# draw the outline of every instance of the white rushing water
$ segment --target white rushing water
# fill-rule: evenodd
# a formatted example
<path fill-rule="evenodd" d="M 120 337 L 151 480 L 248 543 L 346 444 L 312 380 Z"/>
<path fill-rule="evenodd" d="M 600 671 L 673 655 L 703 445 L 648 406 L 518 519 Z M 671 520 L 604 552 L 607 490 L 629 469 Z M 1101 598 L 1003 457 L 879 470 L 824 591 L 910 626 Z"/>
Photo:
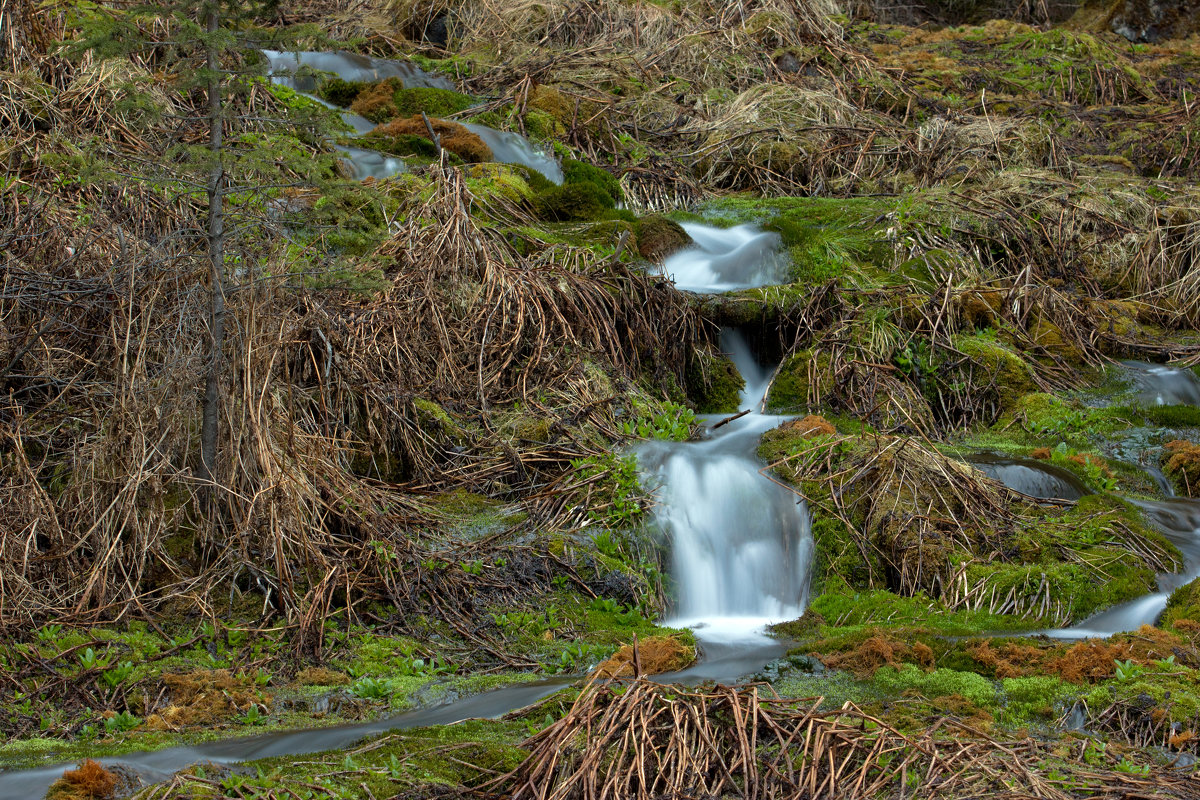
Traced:
<path fill-rule="evenodd" d="M 639 449 L 639 462 L 660 489 L 657 518 L 671 539 L 672 573 L 676 586 L 675 616 L 668 624 L 695 628 L 703 643 L 766 639 L 761 629 L 768 623 L 797 618 L 805 608 L 812 551 L 809 511 L 800 497 L 762 474 L 756 451 L 760 435 L 785 419 L 758 413 L 770 374 L 755 361 L 740 334 L 727 329 L 722 335 L 722 344 L 748 382 L 740 406 L 751 413 L 712 431 L 703 439 L 681 443 L 648 442 Z M 714 425 L 721 417 L 706 418 Z"/>
<path fill-rule="evenodd" d="M 1170 594 L 1174 589 L 1200 577 L 1200 500 L 1173 498 L 1159 501 L 1129 500 L 1143 509 L 1147 517 L 1182 552 L 1184 563 L 1182 572 L 1157 575 L 1158 591 L 1102 611 L 1072 627 L 1045 631 L 1046 635 L 1056 638 L 1106 637 L 1118 633 L 1136 631 L 1143 625 L 1153 625 L 1164 610 Z"/>
<path fill-rule="evenodd" d="M 342 118 L 360 137 L 373 130 L 377 124 L 362 116 L 335 106 L 316 95 L 319 73 L 330 73 L 346 81 L 375 82 L 389 78 L 399 78 L 406 88 L 437 88 L 455 90 L 454 84 L 445 77 L 429 73 L 408 62 L 373 58 L 343 51 L 327 52 L 312 51 L 288 52 L 264 50 L 263 55 L 268 60 L 272 82 L 287 87 L 312 100 L 340 112 Z M 561 184 L 565 178 L 554 156 L 541 150 L 519 134 L 497 130 L 479 124 L 463 122 L 464 127 L 478 135 L 491 150 L 495 161 L 523 165 L 538 171 L 553 183 Z M 404 159 L 384 154 L 368 148 L 337 146 L 355 179 L 383 179 L 408 171 Z"/>
<path fill-rule="evenodd" d="M 687 222 L 681 225 L 694 242 L 694 246 L 678 252 L 667 258 L 662 267 L 662 272 L 673 280 L 678 288 L 698 292 L 721 292 L 780 283 L 786 279 L 786 261 L 780 253 L 782 243 L 778 234 L 763 231 L 755 225 L 741 225 L 725 229 L 703 224 Z"/>
<path fill-rule="evenodd" d="M 1137 361 L 1124 361 L 1122 363 L 1138 392 L 1137 401 L 1149 405 L 1174 405 L 1183 404 L 1200 406 L 1200 379 L 1192 370 L 1168 367 L 1163 365 Z"/>

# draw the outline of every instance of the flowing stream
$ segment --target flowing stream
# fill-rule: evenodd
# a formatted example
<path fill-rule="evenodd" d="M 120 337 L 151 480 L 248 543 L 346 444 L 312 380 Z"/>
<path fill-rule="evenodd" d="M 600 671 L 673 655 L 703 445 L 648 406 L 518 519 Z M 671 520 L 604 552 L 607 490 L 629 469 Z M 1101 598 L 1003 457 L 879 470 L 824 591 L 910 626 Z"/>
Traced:
<path fill-rule="evenodd" d="M 339 111 L 344 121 L 361 137 L 376 127 L 375 123 L 355 113 L 338 108 L 316 95 L 319 73 L 331 73 L 346 81 L 375 82 L 390 78 L 400 78 L 405 88 L 435 88 L 455 90 L 454 84 L 445 77 L 428 73 L 408 62 L 374 58 L 346 52 L 284 52 L 264 50 L 274 84 L 285 86 L 325 106 Z M 534 147 L 525 137 L 474 123 L 460 123 L 487 143 L 496 162 L 521 164 L 537 171 L 556 184 L 564 182 L 561 168 L 553 156 Z M 355 179 L 383 179 L 407 171 L 405 160 L 367 148 L 337 145 Z"/>
<path fill-rule="evenodd" d="M 780 252 L 781 240 L 778 234 L 763 231 L 754 225 L 742 225 L 723 229 L 700 223 L 686 222 L 681 225 L 694 242 L 694 246 L 675 253 L 666 259 L 662 267 L 663 273 L 672 278 L 678 288 L 701 293 L 714 293 L 781 283 L 786 280 L 786 260 Z"/>
<path fill-rule="evenodd" d="M 797 618 L 805 608 L 813 548 L 808 507 L 796 494 L 764 475 L 756 452 L 760 436 L 786 419 L 761 412 L 773 369 L 760 364 L 739 331 L 724 329 L 720 347 L 731 357 L 746 382 L 739 409 L 746 414 L 729 421 L 717 415 L 703 418 L 709 427 L 701 439 L 685 442 L 648 441 L 637 448 L 638 460 L 648 480 L 659 487 L 657 518 L 670 539 L 672 574 L 676 586 L 675 615 L 669 624 L 693 628 L 705 652 L 714 647 L 734 647 L 747 652 L 778 647 L 764 630 L 767 623 Z M 724 229 L 690 223 L 683 225 L 697 245 L 669 257 L 663 268 L 681 287 L 701 291 L 721 291 L 762 285 L 778 272 L 780 238 L 747 225 Z"/>
<path fill-rule="evenodd" d="M 785 419 L 760 413 L 772 370 L 760 365 L 739 333 L 726 329 L 720 342 L 747 381 L 740 406 L 751 413 L 720 426 L 721 416 L 705 418 L 710 427 L 704 439 L 687 442 L 646 442 L 638 451 L 646 476 L 659 485 L 662 496 L 657 516 L 672 538 L 672 572 L 679 589 L 672 625 L 693 627 L 703 656 L 683 671 L 654 676 L 656 681 L 689 684 L 712 681 L 731 683 L 785 654 L 787 645 L 765 634 L 765 624 L 799 617 L 805 606 L 813 547 L 807 506 L 793 493 L 763 474 L 756 452 L 760 435 Z M 470 718 L 496 718 L 537 701 L 574 682 L 572 678 L 509 687 L 370 722 L 262 735 L 97 759 L 106 766 L 119 765 L 137 774 L 145 784 L 165 780 L 174 772 L 197 762 L 232 764 L 255 759 L 346 748 L 365 737 L 391 730 L 447 724 Z M 710 259 L 713 252 L 741 253 L 723 268 L 722 280 L 734 288 L 759 284 L 765 268 L 777 260 L 778 238 L 742 227 L 725 230 L 691 225 L 705 245 L 690 252 L 696 261 Z M 0 798 L 39 798 L 70 764 L 59 763 L 33 769 L 0 773 Z"/>
<path fill-rule="evenodd" d="M 1147 518 L 1181 551 L 1184 564 L 1180 572 L 1158 574 L 1158 591 L 1102 611 L 1074 626 L 1044 631 L 1046 635 L 1057 638 L 1107 637 L 1117 633 L 1135 631 L 1143 625 L 1153 625 L 1165 608 L 1168 597 L 1174 589 L 1200 577 L 1200 500 L 1173 497 L 1169 481 L 1156 469 L 1153 476 L 1168 497 L 1164 500 L 1126 499 L 1143 509 Z M 1088 492 L 1080 481 L 1069 472 L 1037 460 L 980 454 L 967 459 L 983 471 L 1011 488 L 1037 498 L 1077 499 Z M 1142 405 L 1200 405 L 1200 381 L 1192 371 L 1143 362 L 1125 361 L 1123 365 L 1136 393 L 1135 401 Z"/>

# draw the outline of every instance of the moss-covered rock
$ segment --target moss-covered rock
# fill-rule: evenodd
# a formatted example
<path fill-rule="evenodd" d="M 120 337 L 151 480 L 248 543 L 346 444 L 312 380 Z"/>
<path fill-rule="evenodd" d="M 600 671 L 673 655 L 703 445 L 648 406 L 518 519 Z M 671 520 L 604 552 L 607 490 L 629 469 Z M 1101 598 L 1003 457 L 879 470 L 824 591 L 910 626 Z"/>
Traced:
<path fill-rule="evenodd" d="M 452 90 L 426 87 L 405 88 L 403 82 L 397 78 L 389 78 L 378 83 L 366 85 L 343 82 L 336 84 L 331 80 L 332 91 L 339 99 L 343 99 L 353 91 L 355 96 L 349 104 L 350 110 L 374 122 L 382 123 L 397 117 L 407 117 L 424 113 L 432 117 L 443 117 L 469 108 L 475 102 L 472 97 Z"/>
<path fill-rule="evenodd" d="M 648 261 L 659 263 L 668 256 L 692 243 L 691 239 L 680 224 L 656 213 L 638 219 L 634 227 L 639 254 Z"/>
<path fill-rule="evenodd" d="M 618 179 L 607 171 L 591 164 L 576 159 L 568 158 L 563 160 L 562 167 L 565 184 L 593 184 L 605 192 L 612 199 L 613 204 L 623 200 L 623 196 Z"/>
<path fill-rule="evenodd" d="M 1001 411 L 1011 409 L 1023 395 L 1035 391 L 1037 387 L 1032 367 L 1016 352 L 989 336 L 964 334 L 953 337 L 953 346 L 967 357 L 969 363 L 958 365 L 957 372 L 968 373 L 974 385 L 993 394 Z"/>
<path fill-rule="evenodd" d="M 423 87 L 398 89 L 393 96 L 397 116 L 405 116 L 418 115 L 423 112 L 432 117 L 443 117 L 466 109 L 475 103 L 474 97 L 446 89 Z"/>
<path fill-rule="evenodd" d="M 492 160 L 492 152 L 479 136 L 457 123 L 440 119 L 430 119 L 430 126 L 419 115 L 407 118 L 399 119 L 380 125 L 366 135 L 366 139 L 381 140 L 397 143 L 412 141 L 401 137 L 412 137 L 428 139 L 428 128 L 432 127 L 435 134 L 439 137 L 442 148 L 458 156 L 467 162 L 486 162 Z"/>
<path fill-rule="evenodd" d="M 318 91 L 320 97 L 333 104 L 342 108 L 349 108 L 361 93 L 373 85 L 362 81 L 347 81 L 340 78 L 333 78 L 322 83 Z"/>
<path fill-rule="evenodd" d="M 690 359 L 687 372 L 687 393 L 699 413 L 731 413 L 738 410 L 745 381 L 730 358 L 706 348 L 697 350 Z"/>
<path fill-rule="evenodd" d="M 561 222 L 594 220 L 604 215 L 615 206 L 610 194 L 597 184 L 585 182 L 586 183 L 566 183 L 561 186 L 553 186 L 536 195 L 533 202 L 534 208 L 539 217 L 544 220 Z"/>

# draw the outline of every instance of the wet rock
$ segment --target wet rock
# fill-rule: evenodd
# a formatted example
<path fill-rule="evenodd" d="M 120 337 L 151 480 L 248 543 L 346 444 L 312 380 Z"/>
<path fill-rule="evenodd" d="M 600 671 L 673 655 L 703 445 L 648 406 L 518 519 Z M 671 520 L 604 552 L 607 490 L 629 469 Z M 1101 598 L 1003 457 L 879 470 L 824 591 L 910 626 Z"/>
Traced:
<path fill-rule="evenodd" d="M 1116 33 L 1133 42 L 1156 42 L 1166 39 L 1183 38 L 1200 31 L 1200 0 L 1126 0 L 1123 6 L 1113 18 L 1112 28 Z"/>

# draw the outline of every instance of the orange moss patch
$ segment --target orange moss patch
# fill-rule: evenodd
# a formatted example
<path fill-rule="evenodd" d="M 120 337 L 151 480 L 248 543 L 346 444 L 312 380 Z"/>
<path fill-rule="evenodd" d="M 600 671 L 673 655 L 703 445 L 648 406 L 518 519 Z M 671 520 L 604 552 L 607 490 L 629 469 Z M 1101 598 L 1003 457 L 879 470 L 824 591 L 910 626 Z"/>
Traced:
<path fill-rule="evenodd" d="M 233 676 L 226 670 L 163 675 L 163 681 L 169 690 L 170 704 L 167 708 L 148 717 L 144 726 L 150 730 L 177 730 L 182 727 L 216 723 L 243 712 L 252 705 L 270 704 L 270 695 L 262 695 L 256 688 L 252 679 L 242 676 Z"/>
<path fill-rule="evenodd" d="M 398 110 L 395 104 L 395 93 L 403 87 L 403 82 L 396 78 L 389 78 L 361 91 L 349 107 L 351 111 L 374 122 L 383 122 L 398 115 Z"/>
<path fill-rule="evenodd" d="M 1070 461 L 1086 468 L 1090 466 L 1097 468 L 1105 477 L 1110 478 L 1114 477 L 1114 473 L 1109 467 L 1106 460 L 1098 456 L 1091 454 L 1076 454 L 1068 457 Z"/>
<path fill-rule="evenodd" d="M 836 428 L 822 416 L 810 414 L 801 419 L 785 422 L 780 427 L 784 430 L 798 433 L 806 438 L 824 435 L 832 435 L 837 433 Z"/>
<path fill-rule="evenodd" d="M 880 633 L 866 640 L 856 647 L 846 652 L 817 656 L 827 667 L 849 671 L 859 678 L 871 677 L 882 666 L 898 667 L 907 661 L 911 662 L 915 654 L 913 649 L 906 644 Z M 930 662 L 927 666 L 932 666 L 932 653 L 930 649 L 928 656 Z"/>
<path fill-rule="evenodd" d="M 966 652 L 979 664 L 992 671 L 996 678 L 1000 679 L 1026 676 L 1039 673 L 1043 652 L 1042 648 L 1016 643 L 1007 643 L 995 644 L 988 639 L 968 645 Z"/>
<path fill-rule="evenodd" d="M 647 675 L 680 670 L 691 664 L 695 658 L 694 649 L 671 637 L 657 636 L 638 642 L 637 651 L 642 674 Z M 612 656 L 597 667 L 592 675 L 604 678 L 633 677 L 634 673 L 634 649 L 632 645 L 625 645 Z"/>
<path fill-rule="evenodd" d="M 1189 441 L 1181 440 L 1175 440 L 1164 445 L 1164 471 L 1174 479 L 1182 493 L 1190 497 L 1200 497 L 1200 445 Z"/>
<path fill-rule="evenodd" d="M 473 133 L 458 123 L 439 119 L 430 119 L 430 123 L 440 140 L 443 148 L 457 155 L 465 161 L 473 163 L 491 161 L 493 157 L 491 150 L 477 134 Z M 419 114 L 408 118 L 397 119 L 376 127 L 368 135 L 375 138 L 391 138 L 403 136 L 413 136 L 428 138 L 429 134 L 424 120 Z"/>
<path fill-rule="evenodd" d="M 65 771 L 62 777 L 51 786 L 46 796 L 62 800 L 73 799 L 85 800 L 110 798 L 114 795 L 116 787 L 116 776 L 94 760 L 88 759 L 80 763 L 76 769 Z"/>
<path fill-rule="evenodd" d="M 1049 661 L 1048 668 L 1065 680 L 1074 683 L 1088 683 L 1097 682 L 1112 677 L 1115 672 L 1115 660 L 1126 659 L 1133 655 L 1131 646 L 1127 644 L 1121 645 L 1096 642 L 1082 642 L 1073 646 L 1063 654 Z"/>
<path fill-rule="evenodd" d="M 1044 460 L 1050 460 L 1052 457 L 1052 452 L 1050 448 L 1046 447 L 1042 447 L 1036 449 L 1031 452 L 1031 457 L 1035 459 Z"/>

